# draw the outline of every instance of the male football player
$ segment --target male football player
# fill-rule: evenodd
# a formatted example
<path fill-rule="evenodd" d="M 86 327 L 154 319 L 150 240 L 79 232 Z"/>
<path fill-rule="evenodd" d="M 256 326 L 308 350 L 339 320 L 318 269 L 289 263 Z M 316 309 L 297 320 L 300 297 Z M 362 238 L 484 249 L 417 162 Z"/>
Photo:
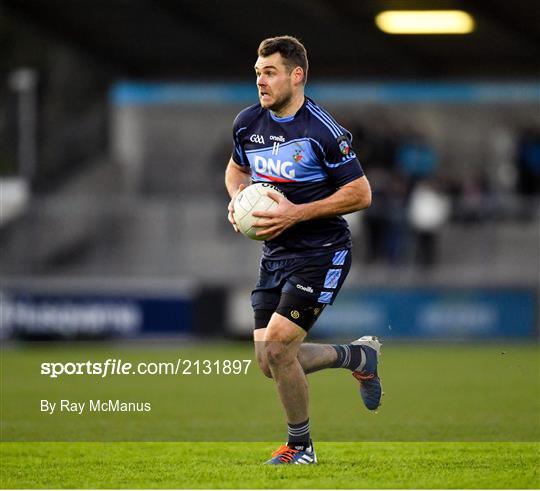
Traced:
<path fill-rule="evenodd" d="M 233 129 L 234 149 L 226 170 L 225 182 L 230 198 L 228 219 L 238 232 L 232 213 L 236 194 L 252 182 L 273 182 L 285 195 L 268 193 L 279 205 L 271 211 L 254 213 L 258 218 L 258 235 L 265 239 L 257 284 L 251 298 L 254 315 L 254 337 L 257 360 L 263 373 L 274 380 L 287 418 L 288 428 L 287 443 L 274 452 L 268 464 L 312 464 L 317 462 L 309 430 L 307 373 L 326 368 L 347 368 L 360 381 L 360 395 L 368 409 L 375 410 L 380 404 L 382 390 L 377 368 L 380 344 L 375 336 L 365 336 L 347 345 L 331 345 L 303 343 L 305 337 L 325 307 L 333 303 L 348 273 L 351 263 L 351 237 L 346 221 L 340 216 L 370 207 L 371 195 L 369 183 L 351 146 L 351 134 L 314 101 L 303 94 L 308 72 L 308 61 L 305 47 L 293 36 L 281 36 L 262 40 L 254 69 L 260 102 L 241 111 L 235 119 Z"/>

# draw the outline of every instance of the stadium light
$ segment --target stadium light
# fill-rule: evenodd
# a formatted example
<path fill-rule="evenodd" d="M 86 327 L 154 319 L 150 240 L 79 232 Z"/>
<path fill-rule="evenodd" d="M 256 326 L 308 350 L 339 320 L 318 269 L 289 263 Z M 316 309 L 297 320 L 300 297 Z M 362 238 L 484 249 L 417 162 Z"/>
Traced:
<path fill-rule="evenodd" d="M 464 34 L 471 33 L 475 27 L 475 22 L 473 18 L 469 13 L 459 10 L 394 10 L 390 11 L 384 11 L 378 14 L 375 19 L 376 24 L 383 32 L 391 34 Z"/>

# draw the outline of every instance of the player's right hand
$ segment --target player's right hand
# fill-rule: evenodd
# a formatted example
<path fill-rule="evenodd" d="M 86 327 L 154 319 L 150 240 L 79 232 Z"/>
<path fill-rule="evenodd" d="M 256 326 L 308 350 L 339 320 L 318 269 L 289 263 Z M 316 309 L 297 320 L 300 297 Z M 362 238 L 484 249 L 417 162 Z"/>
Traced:
<path fill-rule="evenodd" d="M 239 192 L 246 188 L 246 185 L 242 184 L 240 184 L 237 190 L 234 192 L 228 205 L 228 219 L 229 221 L 232 225 L 234 230 L 238 233 L 239 231 L 233 216 L 234 208 L 234 202 Z"/>

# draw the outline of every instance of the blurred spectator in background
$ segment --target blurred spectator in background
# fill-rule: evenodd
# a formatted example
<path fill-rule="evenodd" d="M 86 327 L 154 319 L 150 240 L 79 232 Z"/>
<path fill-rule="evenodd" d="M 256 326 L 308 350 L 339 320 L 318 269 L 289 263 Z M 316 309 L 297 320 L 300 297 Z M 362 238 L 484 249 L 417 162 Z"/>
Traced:
<path fill-rule="evenodd" d="M 434 150 L 423 135 L 414 130 L 407 130 L 401 137 L 397 145 L 395 159 L 395 164 L 396 170 L 402 174 L 406 180 L 407 184 L 407 194 L 409 195 L 413 190 L 418 180 L 432 176 L 437 166 L 437 156 Z"/>
<path fill-rule="evenodd" d="M 414 259 L 416 264 L 427 268 L 431 267 L 437 262 L 438 238 L 439 233 L 450 217 L 451 205 L 449 198 L 441 191 L 440 187 L 435 180 L 425 180 L 418 183 L 411 194 L 408 215 L 414 238 L 415 248 L 415 252 Z"/>
<path fill-rule="evenodd" d="M 407 240 L 408 232 L 407 209 L 407 201 L 408 197 L 407 192 L 407 181 L 399 174 L 392 174 L 387 184 L 388 190 L 388 198 L 387 202 L 388 210 L 388 227 L 385 234 L 385 247 L 387 258 L 390 264 L 397 265 L 403 263 L 407 256 Z"/>
<path fill-rule="evenodd" d="M 493 193 L 488 178 L 484 173 L 478 171 L 467 174 L 459 185 L 459 191 L 458 200 L 456 204 L 456 216 L 461 222 L 473 224 L 484 221 L 492 216 L 493 211 Z"/>
<path fill-rule="evenodd" d="M 364 260 L 367 264 L 376 263 L 385 263 L 398 264 L 402 262 L 406 254 L 405 242 L 407 229 L 406 204 L 406 184 L 404 179 L 396 169 L 395 162 L 396 148 L 398 141 L 396 128 L 390 120 L 382 118 L 375 124 L 365 125 L 357 122 L 350 125 L 356 142 L 360 161 L 364 163 L 369 175 L 373 198 L 371 207 L 366 210 L 363 215 L 364 223 L 364 239 L 366 246 Z"/>
<path fill-rule="evenodd" d="M 517 158 L 518 182 L 518 192 L 524 195 L 532 195 L 540 193 L 540 128 L 529 127 L 524 129 L 518 137 Z"/>
<path fill-rule="evenodd" d="M 438 162 L 438 157 L 430 142 L 417 130 L 408 128 L 400 135 L 396 147 L 394 169 L 396 176 L 393 187 L 394 204 L 393 209 L 393 218 L 389 232 L 391 257 L 392 263 L 400 263 L 406 256 L 405 246 L 407 237 L 412 234 L 415 253 L 414 257 L 415 263 L 427 267 L 433 266 L 436 259 L 436 238 L 438 230 L 447 217 L 447 213 L 441 197 L 433 184 L 428 184 L 435 172 Z"/>
<path fill-rule="evenodd" d="M 386 236 L 389 225 L 389 193 L 387 188 L 387 184 L 390 179 L 390 175 L 388 171 L 378 167 L 369 170 L 369 176 L 372 192 L 372 206 L 364 211 L 365 239 L 366 246 L 364 259 L 366 263 L 381 262 L 387 259 L 386 242 Z"/>

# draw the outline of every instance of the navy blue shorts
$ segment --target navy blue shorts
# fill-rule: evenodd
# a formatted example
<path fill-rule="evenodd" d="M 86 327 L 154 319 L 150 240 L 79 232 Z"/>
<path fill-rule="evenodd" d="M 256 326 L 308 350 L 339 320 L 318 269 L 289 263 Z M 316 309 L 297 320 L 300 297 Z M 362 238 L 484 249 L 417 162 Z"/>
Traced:
<path fill-rule="evenodd" d="M 327 254 L 308 257 L 277 260 L 262 259 L 261 262 L 258 281 L 251 295 L 252 310 L 270 310 L 275 311 L 280 301 L 282 292 L 312 300 L 313 303 L 332 304 L 349 272 L 351 264 L 351 249 L 344 249 Z"/>

